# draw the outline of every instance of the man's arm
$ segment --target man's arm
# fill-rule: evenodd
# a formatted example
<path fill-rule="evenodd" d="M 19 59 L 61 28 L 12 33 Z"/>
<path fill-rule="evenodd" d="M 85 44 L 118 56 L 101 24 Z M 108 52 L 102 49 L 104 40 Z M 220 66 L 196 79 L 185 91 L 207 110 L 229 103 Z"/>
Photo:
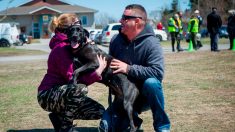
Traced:
<path fill-rule="evenodd" d="M 218 14 L 218 22 L 220 28 L 222 25 L 222 21 L 220 16 Z"/>
<path fill-rule="evenodd" d="M 151 45 L 151 44 L 148 45 L 148 49 L 147 54 L 143 55 L 143 60 L 145 64 L 139 65 L 130 65 L 129 72 L 128 71 L 128 76 L 138 79 L 143 80 L 145 80 L 149 78 L 154 77 L 160 80 L 160 82 L 163 78 L 164 72 L 164 61 L 163 52 L 159 42 L 158 40 L 156 44 L 156 42 Z"/>

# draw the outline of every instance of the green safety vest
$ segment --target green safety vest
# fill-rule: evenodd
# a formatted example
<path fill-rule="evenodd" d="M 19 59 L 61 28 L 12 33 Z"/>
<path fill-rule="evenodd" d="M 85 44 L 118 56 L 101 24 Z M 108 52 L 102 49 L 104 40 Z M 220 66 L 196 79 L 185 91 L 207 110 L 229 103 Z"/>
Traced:
<path fill-rule="evenodd" d="M 179 19 L 177 19 L 177 20 L 179 24 L 179 32 L 182 33 L 183 31 L 182 25 L 182 21 Z"/>
<path fill-rule="evenodd" d="M 188 26 L 188 32 L 190 32 L 198 33 L 199 23 L 198 19 L 197 18 L 193 18 L 191 19 L 190 20 Z M 195 21 L 194 25 L 192 25 L 192 21 Z M 190 31 L 191 27 L 192 29 L 191 31 Z M 194 27 L 192 27 L 192 26 L 193 26 Z"/>
<path fill-rule="evenodd" d="M 168 31 L 171 32 L 175 32 L 176 30 L 175 25 L 174 27 L 175 23 L 175 22 L 173 18 L 170 18 L 168 22 Z"/>

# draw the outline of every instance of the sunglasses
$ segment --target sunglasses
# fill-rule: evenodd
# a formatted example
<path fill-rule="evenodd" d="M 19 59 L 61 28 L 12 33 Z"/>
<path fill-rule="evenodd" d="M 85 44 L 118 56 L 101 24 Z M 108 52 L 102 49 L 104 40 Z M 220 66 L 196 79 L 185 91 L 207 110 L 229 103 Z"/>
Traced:
<path fill-rule="evenodd" d="M 143 18 L 139 16 L 132 16 L 122 15 L 121 21 L 122 20 L 126 20 L 138 18 L 141 19 Z"/>

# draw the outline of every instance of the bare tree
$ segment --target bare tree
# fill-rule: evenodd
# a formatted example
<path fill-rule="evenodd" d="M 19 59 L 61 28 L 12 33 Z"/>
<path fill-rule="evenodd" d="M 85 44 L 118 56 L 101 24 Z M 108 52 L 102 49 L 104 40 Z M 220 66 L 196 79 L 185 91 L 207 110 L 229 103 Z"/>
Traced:
<path fill-rule="evenodd" d="M 8 4 L 7 4 L 4 16 L 1 18 L 0 19 L 0 23 L 2 21 L 6 18 L 8 14 L 8 10 L 9 6 L 14 0 L 9 0 Z M 1 1 L 3 0 L 0 0 Z"/>
<path fill-rule="evenodd" d="M 98 13 L 95 17 L 95 21 L 96 25 L 101 25 L 101 27 L 103 27 L 110 23 L 113 23 L 118 21 L 114 18 L 110 16 L 106 13 Z"/>
<path fill-rule="evenodd" d="M 164 27 L 168 27 L 168 22 L 169 18 L 173 16 L 173 14 L 177 13 L 179 10 L 179 1 L 177 0 L 173 0 L 171 4 L 171 8 L 169 10 L 168 7 L 162 8 L 161 14 L 162 18 L 161 16 L 161 21 Z"/>
<path fill-rule="evenodd" d="M 191 4 L 191 11 L 194 11 L 196 9 L 200 10 L 200 13 L 204 20 L 207 20 L 206 19 L 207 15 L 211 12 L 211 8 L 214 7 L 216 7 L 219 15 L 220 15 L 224 24 L 228 23 L 227 22 L 228 12 L 229 9 L 234 9 L 235 7 L 235 0 L 189 0 L 189 1 Z M 203 21 L 205 22 L 207 21 Z M 205 24 L 207 23 L 203 23 Z"/>

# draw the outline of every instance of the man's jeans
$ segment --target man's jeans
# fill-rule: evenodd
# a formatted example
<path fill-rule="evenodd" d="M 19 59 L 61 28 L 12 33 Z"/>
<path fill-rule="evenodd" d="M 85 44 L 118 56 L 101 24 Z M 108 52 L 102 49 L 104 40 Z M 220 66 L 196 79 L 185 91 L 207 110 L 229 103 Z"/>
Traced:
<path fill-rule="evenodd" d="M 218 44 L 219 34 L 217 33 L 210 33 L 211 45 L 211 51 L 213 51 L 218 50 Z"/>
<path fill-rule="evenodd" d="M 164 110 L 164 97 L 161 82 L 155 78 L 148 78 L 144 83 L 142 91 L 140 96 L 142 101 L 141 102 L 140 107 L 141 105 L 141 110 L 142 112 L 150 109 L 151 107 L 153 118 L 153 125 L 156 132 L 160 132 L 164 130 L 169 130 L 170 128 L 170 122 L 168 117 Z M 117 103 L 112 103 L 112 107 L 109 106 L 105 112 L 104 113 L 102 119 L 100 123 L 99 130 L 105 132 L 119 130 L 117 131 L 122 131 L 126 129 L 129 125 L 129 121 L 128 116 L 126 116 L 120 115 L 118 109 L 121 106 L 117 106 Z M 136 111 L 134 114 L 134 120 L 135 120 L 139 119 Z"/>

